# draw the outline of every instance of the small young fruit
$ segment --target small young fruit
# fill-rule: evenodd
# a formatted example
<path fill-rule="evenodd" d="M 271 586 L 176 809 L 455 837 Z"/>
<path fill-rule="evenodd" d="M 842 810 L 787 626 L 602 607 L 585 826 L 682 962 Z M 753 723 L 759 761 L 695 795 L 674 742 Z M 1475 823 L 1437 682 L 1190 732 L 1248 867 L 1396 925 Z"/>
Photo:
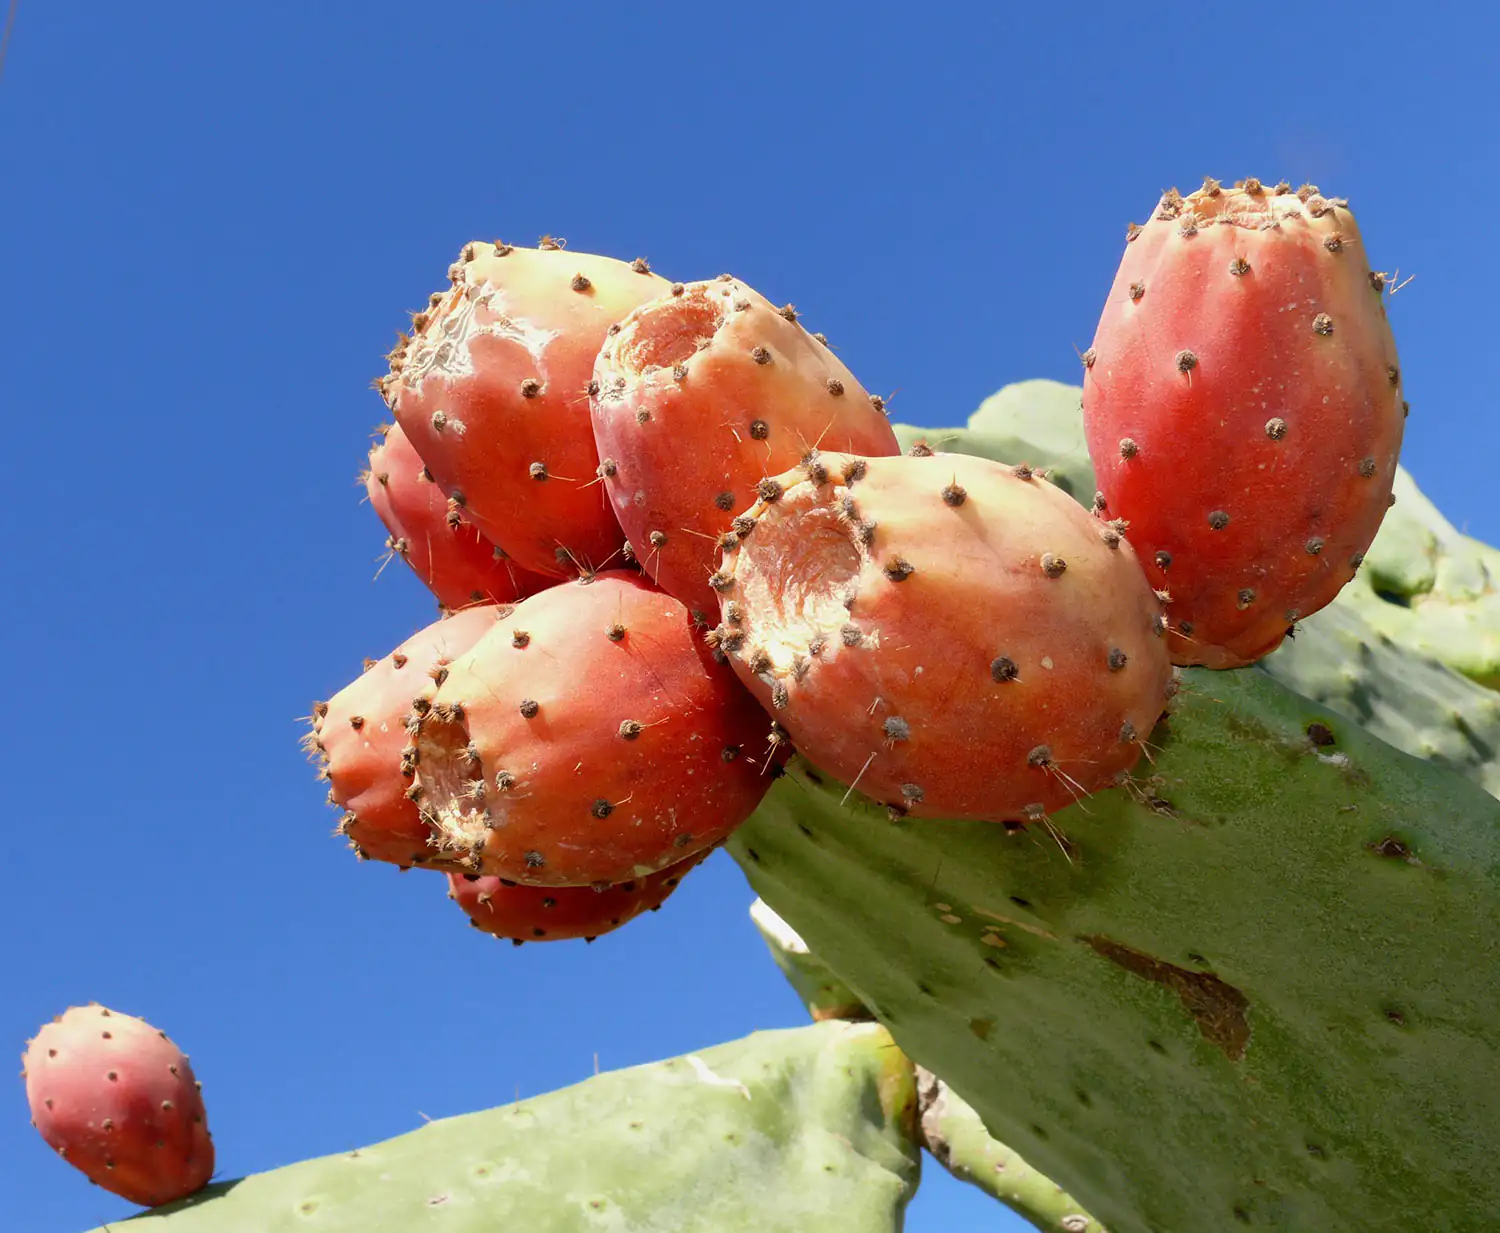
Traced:
<path fill-rule="evenodd" d="M 94 1004 L 71 1008 L 43 1027 L 27 1045 L 23 1073 L 33 1124 L 50 1147 L 99 1186 L 132 1202 L 154 1208 L 200 1191 L 213 1175 L 216 1154 L 207 1126 L 203 1099 L 188 1057 L 164 1034 L 141 1019 Z"/>

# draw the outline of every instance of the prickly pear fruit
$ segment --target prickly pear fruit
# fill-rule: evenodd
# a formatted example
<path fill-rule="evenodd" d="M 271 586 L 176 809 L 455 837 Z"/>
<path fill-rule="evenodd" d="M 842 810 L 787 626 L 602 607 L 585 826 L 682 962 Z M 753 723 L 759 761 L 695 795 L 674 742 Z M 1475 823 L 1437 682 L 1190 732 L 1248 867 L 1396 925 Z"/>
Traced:
<path fill-rule="evenodd" d="M 102 1188 L 143 1206 L 158 1206 L 189 1196 L 205 1186 L 214 1172 L 215 1156 L 201 1092 L 188 1058 L 167 1036 L 143 1020 L 93 1004 L 71 1008 L 43 1027 L 27 1045 L 23 1071 L 32 1122 L 48 1145 Z"/>
<path fill-rule="evenodd" d="M 724 554 L 720 583 L 724 622 L 710 635 L 809 762 L 902 814 L 1033 822 L 1112 782 L 1135 764 L 1168 696 L 1171 678 L 1159 604 L 1125 538 L 1032 470 L 957 454 L 870 459 L 823 454 L 814 474 L 794 470 L 777 478 L 741 523 L 739 543 Z"/>
<path fill-rule="evenodd" d="M 382 439 L 370 449 L 369 465 L 362 477 L 370 503 L 390 534 L 386 544 L 393 554 L 402 558 L 434 594 L 444 609 L 455 610 L 474 604 L 514 602 L 557 581 L 521 568 L 473 527 L 461 509 L 445 496 L 398 424 L 382 426 Z"/>
<path fill-rule="evenodd" d="M 703 852 L 645 877 L 606 887 L 546 887 L 526 886 L 493 876 L 448 873 L 449 895 L 469 917 L 473 927 L 519 945 L 527 941 L 553 941 L 583 938 L 587 942 L 617 929 L 647 911 L 657 910 L 675 890 L 684 876 L 707 856 Z"/>
<path fill-rule="evenodd" d="M 426 863 L 437 854 L 428 846 L 428 831 L 410 794 L 414 759 L 406 724 L 414 699 L 434 693 L 446 667 L 496 625 L 505 606 L 481 605 L 460 610 L 422 629 L 380 660 L 368 662 L 364 673 L 325 702 L 316 703 L 306 745 L 320 757 L 323 778 L 329 780 L 329 801 L 345 810 L 339 829 L 359 857 L 386 861 L 405 867 Z"/>
<path fill-rule="evenodd" d="M 538 249 L 469 243 L 448 273 L 453 284 L 413 318 L 413 336 L 391 352 L 391 372 L 379 385 L 394 415 L 444 491 L 484 535 L 526 569 L 559 579 L 599 568 L 622 551 L 623 538 L 605 495 L 595 484 L 598 461 L 590 420 L 588 390 L 596 356 L 611 325 L 670 286 L 641 260 L 632 263 L 564 250 L 558 241 L 545 240 Z"/>
<path fill-rule="evenodd" d="M 1085 364 L 1083 404 L 1087 438 L 1107 516 L 1124 520 L 1150 580 L 1171 595 L 1169 647 L 1175 663 L 1220 668 L 1244 667 L 1274 650 L 1294 623 L 1327 605 L 1357 571 L 1390 503 L 1404 423 L 1400 370 L 1384 301 L 1385 276 L 1371 271 L 1355 220 L 1343 200 L 1248 180 L 1231 189 L 1210 181 L 1186 198 L 1169 190 L 1144 228 L 1134 226 Z"/>
<path fill-rule="evenodd" d="M 543 886 L 614 884 L 649 875 L 720 842 L 753 811 L 771 783 L 765 716 L 699 636 L 684 605 L 634 574 L 609 570 L 592 578 L 551 588 L 521 602 L 465 654 L 455 659 L 434 696 L 417 701 L 413 715 L 418 801 L 444 858 L 467 861 L 467 871 Z"/>
<path fill-rule="evenodd" d="M 754 503 L 759 481 L 789 469 L 817 446 L 866 455 L 897 455 L 899 447 L 879 399 L 871 397 L 820 337 L 807 333 L 791 305 L 779 309 L 744 283 L 725 276 L 717 280 L 676 286 L 670 293 L 636 309 L 605 342 L 594 369 L 591 404 L 602 475 L 616 515 L 644 571 L 669 593 L 711 618 L 718 605 L 709 581 L 715 570 L 719 538 L 730 516 Z"/>

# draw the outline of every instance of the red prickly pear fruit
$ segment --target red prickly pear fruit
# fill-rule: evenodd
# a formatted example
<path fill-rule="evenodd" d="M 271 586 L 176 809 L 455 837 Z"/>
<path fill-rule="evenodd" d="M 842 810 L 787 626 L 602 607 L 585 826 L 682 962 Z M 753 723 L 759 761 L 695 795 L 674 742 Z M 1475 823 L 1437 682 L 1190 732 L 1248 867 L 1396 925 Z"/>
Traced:
<path fill-rule="evenodd" d="M 557 581 L 520 568 L 473 527 L 455 502 L 445 497 L 399 425 L 382 427 L 383 439 L 371 448 L 368 467 L 362 477 L 370 503 L 389 533 L 387 547 L 406 562 L 446 610 L 456 610 L 474 604 L 514 602 Z"/>
<path fill-rule="evenodd" d="M 722 841 L 754 811 L 772 781 L 765 717 L 720 657 L 707 646 L 683 605 L 635 574 L 611 571 L 530 596 L 454 663 L 430 702 L 413 714 L 419 801 L 443 857 L 472 871 L 540 887 L 616 884 L 649 875 Z"/>
<path fill-rule="evenodd" d="M 167 1036 L 143 1020 L 95 1004 L 71 1008 L 40 1029 L 23 1056 L 25 1085 L 33 1124 L 50 1147 L 99 1186 L 134 1203 L 152 1208 L 181 1199 L 202 1190 L 214 1173 L 215 1151 L 207 1126 L 203 1097 L 188 1058 Z"/>
<path fill-rule="evenodd" d="M 1185 198 L 1170 190 L 1143 228 L 1134 226 L 1085 363 L 1083 403 L 1086 433 L 1105 516 L 1124 520 L 1152 585 L 1170 593 L 1169 649 L 1176 664 L 1235 669 L 1273 652 L 1296 622 L 1326 606 L 1353 577 L 1389 506 L 1406 417 L 1397 354 L 1384 303 L 1385 276 L 1371 271 L 1354 217 L 1343 200 L 1248 180 L 1230 189 L 1211 181 Z"/>
<path fill-rule="evenodd" d="M 413 336 L 391 353 L 391 372 L 379 385 L 399 423 L 447 496 L 459 501 L 472 524 L 524 568 L 550 577 L 564 578 L 598 569 L 621 552 L 624 538 L 596 477 L 599 464 L 589 416 L 588 393 L 596 356 L 612 325 L 670 286 L 639 260 L 633 263 L 564 250 L 557 241 L 545 240 L 537 250 L 471 242 L 449 272 L 454 285 L 413 318 Z"/>
<path fill-rule="evenodd" d="M 755 502 L 759 482 L 800 464 L 815 469 L 819 447 L 865 455 L 893 455 L 901 452 L 880 400 L 871 397 L 820 337 L 808 333 L 790 305 L 780 309 L 742 282 L 728 277 L 681 286 L 632 312 L 602 347 L 595 367 L 591 408 L 602 473 L 617 518 L 645 574 L 692 609 L 713 616 L 718 603 L 710 583 L 728 517 Z"/>
<path fill-rule="evenodd" d="M 369 662 L 363 674 L 324 703 L 315 704 L 311 731 L 304 743 L 322 762 L 322 777 L 329 781 L 329 802 L 345 810 L 339 829 L 360 859 L 375 859 L 406 867 L 426 864 L 437 855 L 428 845 L 428 829 L 411 794 L 416 752 L 406 725 L 415 701 L 433 695 L 447 666 L 494 627 L 506 606 L 484 605 L 463 609 L 422 629 L 382 659 Z"/>
<path fill-rule="evenodd" d="M 1172 672 L 1165 646 L 1161 606 L 1119 528 L 1098 521 L 1060 489 L 1026 467 L 940 452 L 926 457 L 863 458 L 827 455 L 824 483 L 791 471 L 747 515 L 739 545 L 723 557 L 722 610 L 741 636 L 729 655 L 735 670 L 809 762 L 901 814 L 1032 822 L 1120 779 L 1135 765 L 1169 695 Z"/>
<path fill-rule="evenodd" d="M 499 877 L 449 873 L 449 897 L 455 900 L 477 929 L 514 942 L 584 939 L 590 942 L 625 925 L 644 912 L 659 908 L 679 885 L 682 878 L 706 857 L 706 851 L 645 877 L 606 887 L 542 887 L 521 885 Z"/>

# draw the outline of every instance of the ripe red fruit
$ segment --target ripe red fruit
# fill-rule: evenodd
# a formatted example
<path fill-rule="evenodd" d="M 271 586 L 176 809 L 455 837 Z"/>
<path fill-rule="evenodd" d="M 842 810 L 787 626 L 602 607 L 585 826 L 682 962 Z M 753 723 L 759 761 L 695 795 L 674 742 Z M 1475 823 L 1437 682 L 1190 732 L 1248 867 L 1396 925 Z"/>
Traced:
<path fill-rule="evenodd" d="M 1152 584 L 1169 592 L 1170 648 L 1175 663 L 1231 668 L 1250 664 L 1276 649 L 1291 626 L 1327 605 L 1354 575 L 1390 504 L 1405 415 L 1396 350 L 1386 314 L 1383 275 L 1372 273 L 1354 218 L 1344 201 L 1251 180 L 1228 190 L 1211 181 L 1186 198 L 1169 191 L 1145 226 L 1133 229 L 1086 361 L 1083 401 L 1087 439 L 1107 517 L 1123 519 Z"/>
<path fill-rule="evenodd" d="M 635 574 L 605 572 L 590 580 L 557 586 L 521 602 L 465 654 L 456 658 L 435 694 L 414 709 L 418 800 L 445 860 L 468 862 L 468 871 L 544 886 L 614 884 L 649 875 L 724 840 L 755 809 L 772 780 L 764 715 L 700 637 L 685 607 Z"/>
<path fill-rule="evenodd" d="M 382 440 L 372 447 L 363 480 L 370 503 L 390 534 L 386 546 L 406 563 L 436 597 L 443 609 L 454 610 L 475 604 L 513 602 L 557 581 L 521 568 L 472 526 L 460 506 L 445 496 L 398 424 L 382 428 Z"/>
<path fill-rule="evenodd" d="M 1029 470 L 968 455 L 866 459 L 828 454 L 823 482 L 792 471 L 752 511 L 737 546 L 724 555 L 723 624 L 714 633 L 739 674 L 810 763 L 904 815 L 1032 822 L 1114 782 L 1134 766 L 1167 700 L 1171 678 L 1160 605 L 1118 529 L 1096 519 L 1061 490 Z"/>
<path fill-rule="evenodd" d="M 392 371 L 380 386 L 399 423 L 447 496 L 457 500 L 476 527 L 525 569 L 562 579 L 619 561 L 624 539 L 607 500 L 595 481 L 598 461 L 589 414 L 589 387 L 595 358 L 610 328 L 638 305 L 664 292 L 670 284 L 650 272 L 644 261 L 631 263 L 566 250 L 551 240 L 534 249 L 473 242 L 449 272 L 454 285 L 413 318 L 413 335 L 391 354 Z"/>
<path fill-rule="evenodd" d="M 144 1206 L 157 1206 L 187 1197 L 205 1186 L 214 1172 L 215 1156 L 201 1093 L 188 1058 L 169 1038 L 144 1020 L 94 1004 L 71 1008 L 39 1031 L 24 1053 L 24 1075 L 33 1124 L 50 1147 L 102 1188 Z"/>
<path fill-rule="evenodd" d="M 449 894 L 467 914 L 475 928 L 518 944 L 528 941 L 553 941 L 583 938 L 587 942 L 618 929 L 646 911 L 658 909 L 675 890 L 684 876 L 707 856 L 706 851 L 643 878 L 601 888 L 525 886 L 493 876 L 449 873 Z"/>
<path fill-rule="evenodd" d="M 879 400 L 872 398 L 824 342 L 804 329 L 790 305 L 779 310 L 748 285 L 727 277 L 683 286 L 636 309 L 605 342 L 594 370 L 593 421 L 603 477 L 618 519 L 643 569 L 660 587 L 711 619 L 718 605 L 710 583 L 728 516 L 746 509 L 757 499 L 759 483 L 807 460 L 812 466 L 818 447 L 868 455 L 895 455 L 900 448 Z"/>
<path fill-rule="evenodd" d="M 330 786 L 329 801 L 345 810 L 340 829 L 358 856 L 403 865 L 425 864 L 437 854 L 428 846 L 428 830 L 414 801 L 409 796 L 414 765 L 406 723 L 414 699 L 434 693 L 446 666 L 493 628 L 506 608 L 492 604 L 467 608 L 428 625 L 380 660 L 370 662 L 363 673 L 326 702 L 315 704 L 313 723 L 305 744 L 317 753 Z"/>

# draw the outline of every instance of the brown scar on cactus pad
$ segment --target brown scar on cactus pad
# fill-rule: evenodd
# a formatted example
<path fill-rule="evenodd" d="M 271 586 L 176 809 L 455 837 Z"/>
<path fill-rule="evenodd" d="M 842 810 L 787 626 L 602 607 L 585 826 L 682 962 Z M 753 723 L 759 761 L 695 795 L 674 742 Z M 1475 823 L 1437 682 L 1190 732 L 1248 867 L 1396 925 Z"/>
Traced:
<path fill-rule="evenodd" d="M 536 886 L 612 885 L 654 873 L 723 841 L 753 811 L 770 785 L 764 715 L 708 645 L 685 606 L 635 575 L 609 570 L 586 580 L 551 588 L 523 601 L 453 663 L 427 705 L 413 708 L 414 781 L 435 854 L 472 872 Z M 749 757 L 724 760 L 726 747 L 742 748 Z M 529 634 L 524 650 L 515 646 L 515 630 Z"/>
<path fill-rule="evenodd" d="M 683 878 L 707 857 L 707 850 L 644 877 L 609 886 L 591 887 L 549 887 L 525 886 L 494 876 L 449 873 L 449 895 L 470 919 L 471 927 L 514 943 L 583 939 L 586 943 L 620 928 L 645 912 L 658 910 L 680 885 Z"/>
<path fill-rule="evenodd" d="M 428 844 L 428 831 L 412 792 L 417 753 L 406 724 L 415 704 L 425 710 L 448 670 L 448 664 L 495 627 L 506 606 L 476 605 L 440 619 L 412 636 L 384 658 L 370 663 L 364 673 L 324 703 L 317 704 L 305 743 L 321 763 L 323 777 L 329 781 L 329 802 L 344 811 L 339 830 L 358 856 L 407 867 L 426 863 L 438 855 Z"/>
<path fill-rule="evenodd" d="M 634 310 L 605 342 L 594 370 L 592 413 L 598 451 L 617 465 L 604 481 L 621 526 L 632 541 L 640 544 L 651 529 L 667 528 L 671 539 L 641 564 L 658 585 L 690 606 L 712 611 L 716 599 L 709 585 L 727 512 L 744 509 L 757 499 L 758 484 L 803 462 L 816 474 L 818 448 L 872 455 L 895 455 L 900 449 L 885 413 L 842 362 L 795 319 L 739 280 L 728 278 L 685 285 Z"/>
<path fill-rule="evenodd" d="M 621 535 L 608 501 L 594 481 L 600 463 L 590 422 L 588 388 L 596 355 L 610 328 L 638 305 L 664 293 L 670 285 L 644 265 L 567 250 L 553 243 L 535 249 L 471 242 L 450 271 L 452 286 L 414 318 L 412 334 L 390 354 L 391 372 L 378 384 L 394 415 L 446 494 L 462 493 L 466 514 L 477 528 L 525 569 L 557 579 L 600 567 L 618 553 Z"/>
<path fill-rule="evenodd" d="M 1248 180 L 1237 187 L 1164 196 L 1154 215 L 1127 246 L 1094 339 L 1095 363 L 1085 372 L 1083 402 L 1088 448 L 1111 515 L 1124 518 L 1154 586 L 1166 586 L 1165 562 L 1170 562 L 1173 628 L 1168 645 L 1177 664 L 1234 669 L 1274 651 L 1288 632 L 1287 610 L 1309 616 L 1327 605 L 1352 578 L 1390 503 L 1405 416 L 1398 361 L 1380 275 L 1373 274 L 1348 203 L 1307 186 L 1299 192 L 1268 193 Z"/>
<path fill-rule="evenodd" d="M 381 439 L 370 450 L 367 469 L 361 477 L 370 504 L 388 531 L 387 547 L 393 556 L 401 557 L 445 609 L 455 610 L 476 604 L 512 602 L 558 581 L 520 567 L 473 526 L 465 511 L 466 497 L 446 497 L 398 424 L 381 427 Z"/>
<path fill-rule="evenodd" d="M 1137 733 L 1149 733 L 1166 705 L 1172 674 L 1162 630 L 1162 610 L 1128 542 L 1104 543 L 1096 520 L 1059 488 L 1039 476 L 979 457 L 940 454 L 827 461 L 832 474 L 859 474 L 858 483 L 815 485 L 796 472 L 784 474 L 780 500 L 755 506 L 756 532 L 723 558 L 744 639 L 729 657 L 739 675 L 813 765 L 905 815 L 1030 822 L 1117 781 L 1143 754 Z M 943 495 L 957 485 L 966 495 L 957 505 Z M 861 529 L 874 525 L 873 544 Z"/>

